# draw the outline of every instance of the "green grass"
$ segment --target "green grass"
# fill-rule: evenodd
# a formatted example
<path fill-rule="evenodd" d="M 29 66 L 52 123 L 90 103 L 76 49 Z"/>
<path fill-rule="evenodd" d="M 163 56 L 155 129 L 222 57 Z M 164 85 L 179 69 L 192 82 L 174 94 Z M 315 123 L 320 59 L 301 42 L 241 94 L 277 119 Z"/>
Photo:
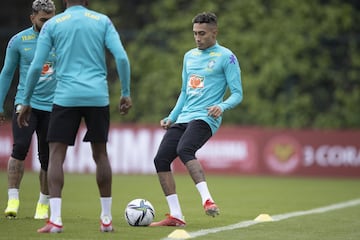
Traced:
<path fill-rule="evenodd" d="M 113 175 L 113 221 L 116 232 L 112 233 L 100 233 L 98 223 L 100 211 L 100 203 L 94 175 L 90 174 L 79 175 L 75 174 L 66 174 L 63 195 L 62 215 L 64 226 L 64 232 L 60 234 L 36 234 L 36 229 L 43 226 L 44 221 L 32 219 L 39 192 L 37 173 L 26 172 L 22 182 L 20 196 L 21 203 L 18 220 L 10 220 L 0 217 L 0 239 L 111 239 L 134 240 L 161 240 L 177 228 L 161 227 L 154 228 L 146 227 L 131 227 L 127 225 L 123 216 L 125 205 L 134 198 L 146 198 L 153 204 L 156 210 L 156 220 L 161 220 L 168 211 L 168 208 L 155 175 Z M 297 178 L 283 177 L 226 176 L 210 175 L 207 178 L 210 189 L 221 210 L 221 215 L 213 219 L 204 214 L 197 191 L 188 175 L 176 175 L 177 188 L 183 212 L 187 222 L 186 231 L 191 233 L 204 229 L 215 228 L 253 219 L 261 213 L 273 215 L 303 210 L 307 210 L 340 202 L 360 198 L 360 179 Z M 315 214 L 291 218 L 277 222 L 261 223 L 248 227 L 211 234 L 195 238 L 200 240 L 225 239 L 268 240 L 277 239 L 348 240 L 360 240 L 360 205 L 352 207 L 341 209 L 320 214 Z M 7 198 L 7 178 L 5 172 L 0 172 L 0 210 L 5 209 Z"/>

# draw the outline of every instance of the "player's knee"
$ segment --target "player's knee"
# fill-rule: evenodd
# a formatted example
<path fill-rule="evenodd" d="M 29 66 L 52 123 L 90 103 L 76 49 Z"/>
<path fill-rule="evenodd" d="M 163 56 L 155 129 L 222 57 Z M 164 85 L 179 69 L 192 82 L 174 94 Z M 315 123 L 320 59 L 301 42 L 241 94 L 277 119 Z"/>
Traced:
<path fill-rule="evenodd" d="M 156 171 L 157 172 L 171 171 L 171 166 L 170 168 L 171 162 L 168 161 L 163 158 L 161 158 L 158 156 L 157 155 L 154 159 L 154 163 Z"/>
<path fill-rule="evenodd" d="M 101 148 L 101 146 L 99 147 L 93 147 L 92 156 L 96 164 L 108 161 L 108 155 L 105 148 Z"/>
<path fill-rule="evenodd" d="M 48 169 L 48 164 L 40 164 L 41 169 L 45 171 L 49 170 Z"/>
<path fill-rule="evenodd" d="M 195 159 L 196 159 L 195 154 L 195 153 L 192 149 L 188 148 L 187 148 L 182 147 L 177 149 L 177 153 L 179 157 L 184 164 L 189 161 Z"/>
<path fill-rule="evenodd" d="M 28 147 L 27 145 L 15 144 L 14 145 L 13 150 L 11 156 L 14 158 L 22 161 L 25 160 L 26 157 L 28 152 Z"/>
<path fill-rule="evenodd" d="M 49 161 L 48 158 L 40 158 L 40 166 L 42 170 L 47 171 L 48 169 L 48 165 Z"/>

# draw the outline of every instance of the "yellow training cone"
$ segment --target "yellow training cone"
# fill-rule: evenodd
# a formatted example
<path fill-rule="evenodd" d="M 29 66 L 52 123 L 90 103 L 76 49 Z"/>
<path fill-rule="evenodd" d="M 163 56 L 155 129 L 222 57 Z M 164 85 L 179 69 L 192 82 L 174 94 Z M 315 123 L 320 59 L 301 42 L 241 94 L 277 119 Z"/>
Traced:
<path fill-rule="evenodd" d="M 266 222 L 273 221 L 272 217 L 270 215 L 266 214 L 261 214 L 255 218 L 254 221 L 262 222 Z"/>
<path fill-rule="evenodd" d="M 173 239 L 187 239 L 192 237 L 186 232 L 187 231 L 181 229 L 181 231 L 179 228 L 178 230 L 174 230 L 173 232 L 168 235 L 168 238 Z"/>

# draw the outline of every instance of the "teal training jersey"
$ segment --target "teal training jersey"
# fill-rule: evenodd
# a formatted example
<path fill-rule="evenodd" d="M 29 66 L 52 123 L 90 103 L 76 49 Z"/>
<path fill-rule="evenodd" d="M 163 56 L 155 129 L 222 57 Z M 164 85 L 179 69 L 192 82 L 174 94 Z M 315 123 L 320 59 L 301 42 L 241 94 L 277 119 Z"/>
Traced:
<path fill-rule="evenodd" d="M 207 107 L 218 105 L 224 111 L 234 107 L 242 101 L 243 95 L 241 80 L 240 66 L 235 55 L 228 49 L 216 43 L 214 46 L 204 50 L 200 50 L 196 48 L 189 51 L 185 54 L 183 62 L 182 79 L 182 87 L 180 95 L 174 108 L 171 112 L 168 118 L 173 122 L 180 123 L 186 123 L 195 120 L 203 120 L 208 123 L 211 128 L 213 134 L 218 130 L 222 120 L 222 116 L 216 119 L 208 115 Z M 230 95 L 224 102 L 224 96 L 228 88 L 230 91 Z"/>
<path fill-rule="evenodd" d="M 109 105 L 109 98 L 105 52 L 106 48 L 110 50 L 115 59 L 121 82 L 121 92 L 122 96 L 130 96 L 130 66 L 127 55 L 121 42 L 119 35 L 111 21 L 107 16 L 91 10 L 79 5 L 67 9 L 62 13 L 55 16 L 45 23 L 39 35 L 38 45 L 32 65 L 29 70 L 25 95 L 24 104 L 27 104 L 41 67 L 47 53 L 53 46 L 56 50 L 57 60 L 57 86 L 55 91 L 54 104 L 67 107 L 86 106 L 93 106 L 97 107 Z"/>
<path fill-rule="evenodd" d="M 7 46 L 3 69 L 2 69 L 0 77 L 0 112 L 4 111 L 3 107 L 6 96 L 14 76 L 15 70 L 19 68 L 19 79 L 14 104 L 19 104 L 23 102 L 26 77 L 30 64 L 33 59 L 39 34 L 38 32 L 34 31 L 33 27 L 24 30 L 12 37 Z M 51 111 L 55 87 L 56 87 L 55 73 L 55 69 L 54 67 L 56 58 L 53 50 L 45 56 L 46 61 L 41 66 L 41 74 L 38 78 L 39 80 L 35 87 L 33 95 L 30 102 L 33 108 L 45 111 Z"/>

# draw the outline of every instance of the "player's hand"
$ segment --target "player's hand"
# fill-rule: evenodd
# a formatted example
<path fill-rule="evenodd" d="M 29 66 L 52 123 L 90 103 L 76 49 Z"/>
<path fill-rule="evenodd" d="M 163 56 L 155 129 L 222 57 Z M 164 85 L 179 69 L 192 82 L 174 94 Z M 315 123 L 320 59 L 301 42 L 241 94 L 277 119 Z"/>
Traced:
<path fill-rule="evenodd" d="M 17 119 L 17 123 L 20 128 L 29 126 L 29 121 L 31 113 L 31 107 L 27 105 L 22 105 L 21 108 L 20 112 L 18 114 Z"/>
<path fill-rule="evenodd" d="M 171 120 L 166 118 L 167 119 L 162 119 L 160 122 L 160 126 L 164 129 L 168 129 L 171 125 L 172 124 Z"/>
<path fill-rule="evenodd" d="M 130 97 L 120 97 L 120 101 L 118 107 L 119 110 L 121 115 L 126 115 L 132 106 L 132 101 Z"/>
<path fill-rule="evenodd" d="M 5 116 L 4 113 L 0 113 L 0 126 L 4 124 L 5 120 Z"/>
<path fill-rule="evenodd" d="M 208 115 L 216 119 L 217 118 L 221 116 L 223 112 L 222 110 L 219 106 L 215 105 L 216 106 L 211 106 L 207 108 L 208 111 Z"/>

